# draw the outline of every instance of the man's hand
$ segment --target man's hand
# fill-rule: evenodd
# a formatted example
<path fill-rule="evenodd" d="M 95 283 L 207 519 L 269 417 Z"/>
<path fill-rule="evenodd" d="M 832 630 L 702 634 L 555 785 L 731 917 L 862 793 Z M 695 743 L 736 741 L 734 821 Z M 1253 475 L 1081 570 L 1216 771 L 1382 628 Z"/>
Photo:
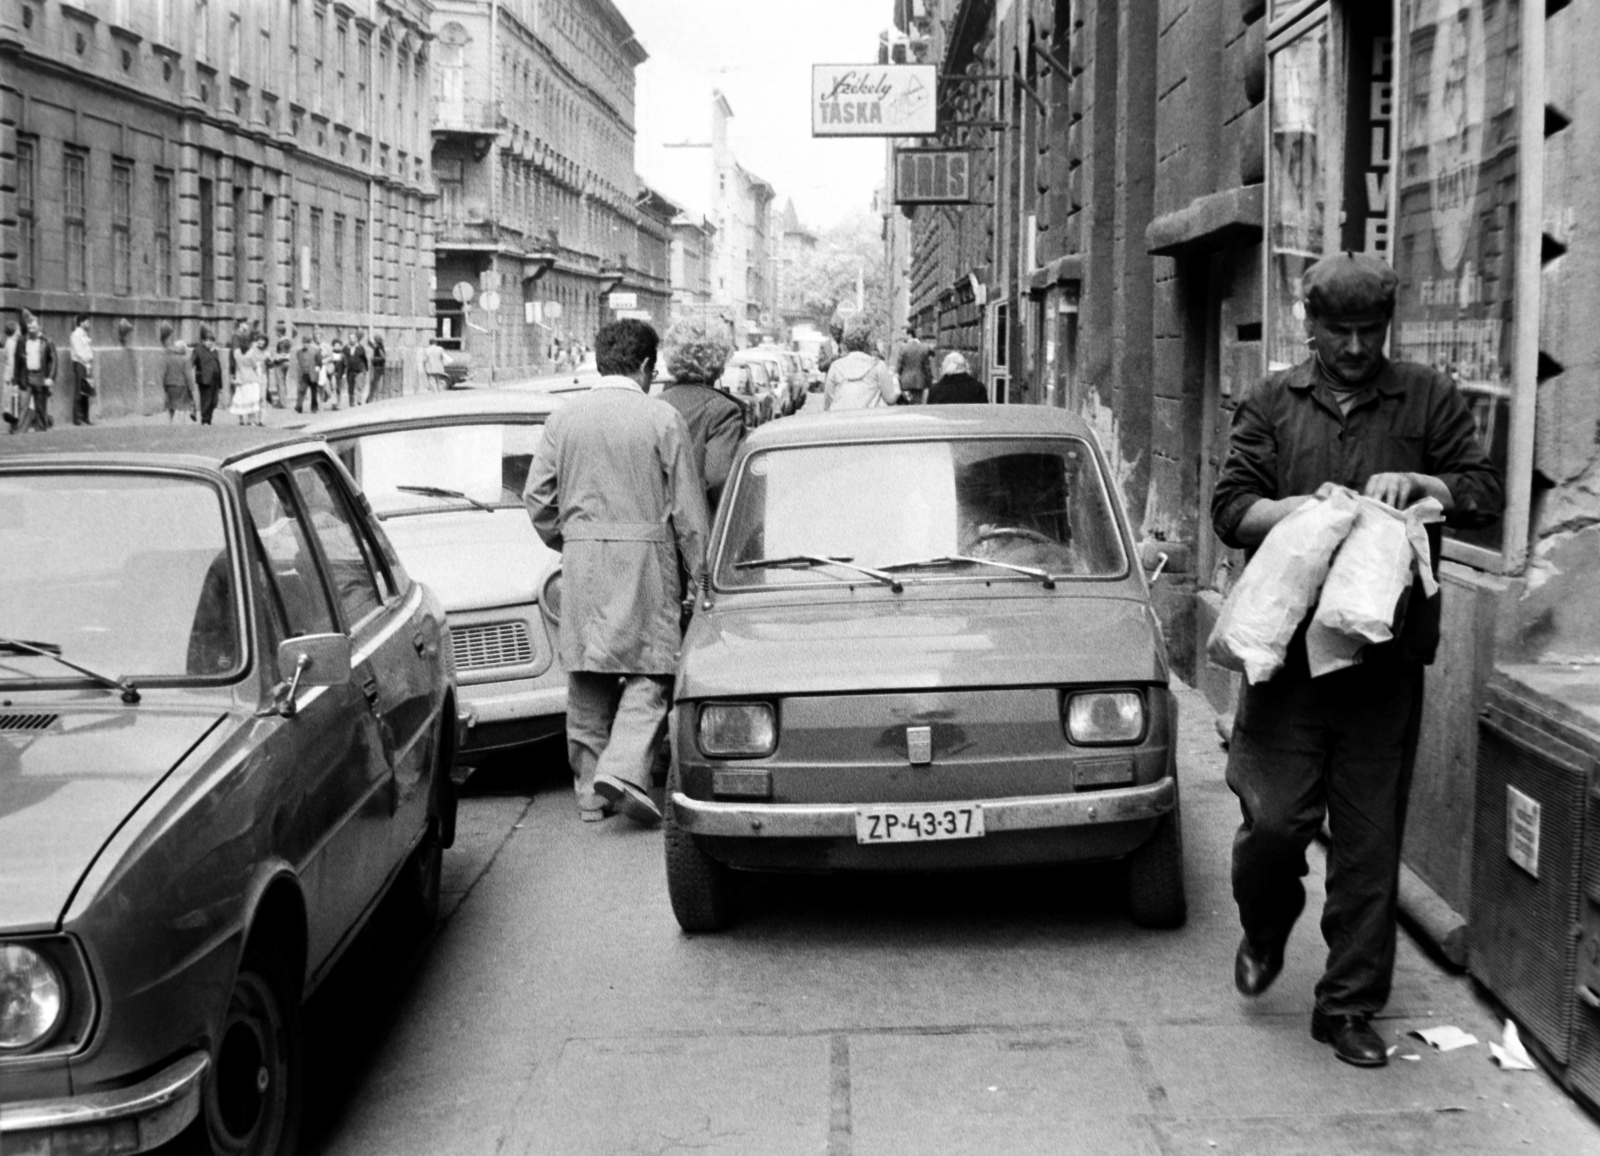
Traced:
<path fill-rule="evenodd" d="M 1383 472 L 1371 476 L 1363 490 L 1364 495 L 1397 509 L 1406 508 L 1421 488 L 1417 475 L 1409 472 Z"/>

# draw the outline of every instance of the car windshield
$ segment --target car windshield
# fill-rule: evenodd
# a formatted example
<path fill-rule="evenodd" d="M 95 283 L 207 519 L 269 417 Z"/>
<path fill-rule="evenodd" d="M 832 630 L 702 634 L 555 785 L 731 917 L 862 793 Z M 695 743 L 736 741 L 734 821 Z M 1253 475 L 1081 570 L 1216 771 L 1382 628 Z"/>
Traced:
<path fill-rule="evenodd" d="M 335 450 L 367 496 L 378 517 L 478 507 L 520 507 L 533 455 L 543 435 L 543 420 L 519 422 L 502 421 L 444 425 L 341 436 L 334 441 Z"/>
<path fill-rule="evenodd" d="M 723 588 L 810 584 L 859 584 L 861 578 L 838 566 L 753 564 L 803 555 L 848 561 L 859 567 L 888 568 L 907 583 L 938 580 L 1037 581 L 1039 571 L 1061 578 L 1118 578 L 1128 572 L 1123 544 L 1097 461 L 1086 443 L 1072 437 L 854 443 L 777 448 L 750 455 L 737 484 L 717 564 L 716 583 Z M 1031 575 L 985 562 L 1003 563 L 1035 572 Z"/>
<path fill-rule="evenodd" d="M 109 676 L 140 680 L 232 675 L 242 664 L 241 622 L 219 490 L 205 482 L 171 476 L 109 472 L 0 474 L 0 637 L 22 641 Z M 0 651 L 0 682 L 18 679 L 74 679 L 80 677 L 53 659 L 12 646 Z"/>

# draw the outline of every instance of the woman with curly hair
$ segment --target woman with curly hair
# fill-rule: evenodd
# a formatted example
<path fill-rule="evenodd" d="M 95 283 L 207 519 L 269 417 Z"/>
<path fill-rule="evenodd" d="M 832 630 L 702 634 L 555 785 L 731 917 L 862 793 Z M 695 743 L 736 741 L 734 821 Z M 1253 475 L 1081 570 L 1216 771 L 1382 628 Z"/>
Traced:
<path fill-rule="evenodd" d="M 682 319 L 669 328 L 664 340 L 664 364 L 672 379 L 660 396 L 682 414 L 691 435 L 694 461 L 703 480 L 709 512 L 715 512 L 735 454 L 744 437 L 746 428 L 743 404 L 714 387 L 731 352 L 731 344 L 702 319 Z"/>
<path fill-rule="evenodd" d="M 876 355 L 876 331 L 871 319 L 861 316 L 853 316 L 845 324 L 842 337 L 845 354 L 832 362 L 827 373 L 824 389 L 825 410 L 865 408 L 897 404 L 902 396 L 894 373 L 883 360 Z"/>

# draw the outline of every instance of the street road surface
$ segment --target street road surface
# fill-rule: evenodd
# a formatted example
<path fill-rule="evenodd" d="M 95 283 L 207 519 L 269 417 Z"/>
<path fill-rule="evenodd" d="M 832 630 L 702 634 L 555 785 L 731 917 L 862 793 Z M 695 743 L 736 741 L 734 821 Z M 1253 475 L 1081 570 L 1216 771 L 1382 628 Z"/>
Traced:
<path fill-rule="evenodd" d="M 1230 975 L 1238 934 L 1226 873 L 1237 807 L 1222 781 L 1223 757 L 1202 699 L 1185 690 L 1181 764 L 1192 919 L 1179 933 L 1139 931 L 1120 912 L 1115 871 L 1104 867 L 913 878 L 751 877 L 744 888 L 745 921 L 722 936 L 683 936 L 667 906 L 660 832 L 577 821 L 558 744 L 479 773 L 462 803 L 460 844 L 447 855 L 447 916 L 429 943 L 406 946 L 372 934 L 310 1005 L 307 1152 L 323 1156 L 475 1154 L 713 1153 L 731 1156 L 1066 1153 L 1147 1154 L 1600 1154 L 1600 1128 L 1542 1072 L 1499 1072 L 1486 1051 L 1500 1026 L 1469 980 L 1442 972 L 1403 932 L 1393 1003 L 1376 1027 L 1399 1048 L 1388 1069 L 1355 1070 L 1308 1037 L 1312 992 L 1323 951 L 1316 924 L 1322 862 L 1314 863 L 1311 901 L 1277 986 L 1256 1002 L 1237 996 Z M 1402 1032 L 1449 1023 L 1476 1034 L 1478 1046 L 1439 1054 Z"/>

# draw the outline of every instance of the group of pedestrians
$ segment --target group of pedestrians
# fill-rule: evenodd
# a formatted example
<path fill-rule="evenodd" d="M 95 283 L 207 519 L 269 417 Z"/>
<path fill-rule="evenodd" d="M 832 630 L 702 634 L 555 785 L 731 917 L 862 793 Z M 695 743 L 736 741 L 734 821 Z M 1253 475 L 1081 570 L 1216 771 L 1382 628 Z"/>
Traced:
<path fill-rule="evenodd" d="M 295 385 L 294 409 L 302 413 L 308 398 L 312 414 L 325 404 L 334 409 L 357 406 L 382 397 L 387 369 L 387 355 L 382 335 L 374 334 L 364 339 L 352 331 L 342 340 L 336 336 L 323 341 L 316 326 L 298 341 L 281 340 L 274 356 L 287 373 L 292 372 Z M 279 394 L 278 406 L 287 405 L 287 386 Z"/>
<path fill-rule="evenodd" d="M 836 326 L 832 337 L 841 352 L 827 361 L 822 403 L 825 410 L 865 408 L 892 405 L 944 404 L 981 404 L 989 401 L 988 389 L 972 374 L 965 355 L 955 350 L 944 355 L 936 378 L 933 371 L 934 351 L 908 326 L 901 341 L 887 362 L 879 356 L 876 328 L 870 319 L 857 315 Z"/>
<path fill-rule="evenodd" d="M 70 387 L 72 422 L 76 425 L 90 425 L 90 399 L 95 395 L 94 350 L 90 333 L 90 318 L 84 314 L 77 315 L 69 338 L 67 358 L 64 364 L 54 343 L 44 335 L 39 317 L 24 309 L 21 325 L 8 321 L 4 328 L 3 358 L 0 362 L 0 388 L 3 392 L 3 416 L 12 433 L 48 429 L 54 424 L 49 404 L 59 376 L 65 373 L 64 383 Z"/>

